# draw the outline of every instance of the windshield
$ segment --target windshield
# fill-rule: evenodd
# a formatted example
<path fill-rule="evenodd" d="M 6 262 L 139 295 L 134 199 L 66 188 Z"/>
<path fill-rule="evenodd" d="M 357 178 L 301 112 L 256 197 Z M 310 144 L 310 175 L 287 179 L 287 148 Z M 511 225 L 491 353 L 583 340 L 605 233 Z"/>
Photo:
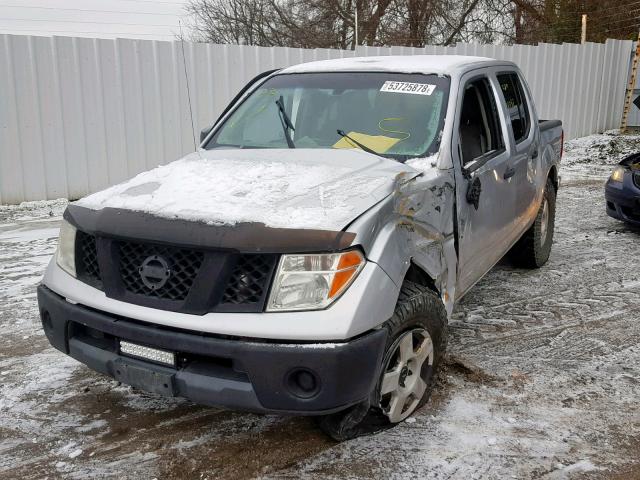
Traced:
<path fill-rule="evenodd" d="M 437 152 L 446 109 L 449 87 L 449 78 L 435 75 L 357 72 L 347 73 L 333 73 L 282 74 L 270 78 L 248 97 L 225 121 L 207 143 L 205 148 L 363 148 L 402 161 L 411 158 L 425 156 Z"/>

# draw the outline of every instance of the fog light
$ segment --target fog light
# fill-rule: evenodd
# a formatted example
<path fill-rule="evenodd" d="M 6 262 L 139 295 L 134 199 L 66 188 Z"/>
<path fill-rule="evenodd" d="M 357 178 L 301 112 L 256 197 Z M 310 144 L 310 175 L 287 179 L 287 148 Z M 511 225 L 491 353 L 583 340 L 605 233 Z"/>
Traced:
<path fill-rule="evenodd" d="M 315 373 L 307 369 L 299 368 L 290 372 L 286 378 L 286 384 L 289 391 L 296 396 L 302 398 L 310 398 L 318 394 L 320 390 L 320 381 L 318 377 Z"/>
<path fill-rule="evenodd" d="M 316 383 L 314 378 L 312 374 L 306 371 L 300 371 L 296 376 L 295 380 L 302 390 L 306 392 L 312 392 L 316 387 Z"/>

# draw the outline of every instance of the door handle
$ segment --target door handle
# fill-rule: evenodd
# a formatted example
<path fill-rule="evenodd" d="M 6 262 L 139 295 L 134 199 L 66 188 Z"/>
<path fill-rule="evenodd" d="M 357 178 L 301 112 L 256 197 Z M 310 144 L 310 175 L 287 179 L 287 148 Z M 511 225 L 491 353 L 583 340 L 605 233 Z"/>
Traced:
<path fill-rule="evenodd" d="M 505 180 L 510 178 L 515 175 L 516 171 L 516 169 L 512 167 L 509 167 L 504 173 L 503 177 Z"/>

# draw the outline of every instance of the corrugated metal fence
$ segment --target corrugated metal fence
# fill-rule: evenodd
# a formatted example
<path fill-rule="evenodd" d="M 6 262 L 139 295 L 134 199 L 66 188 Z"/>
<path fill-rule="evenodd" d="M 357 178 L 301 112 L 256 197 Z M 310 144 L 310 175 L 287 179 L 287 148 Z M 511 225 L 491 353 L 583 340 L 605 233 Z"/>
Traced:
<path fill-rule="evenodd" d="M 190 93 L 196 132 L 210 123 L 245 82 L 261 71 L 313 60 L 351 56 L 402 54 L 454 54 L 479 55 L 514 61 L 521 66 L 532 88 L 541 118 L 558 118 L 564 120 L 567 139 L 617 127 L 621 114 L 632 41 L 608 41 L 604 44 L 517 46 L 474 45 L 460 44 L 455 47 L 393 48 L 362 47 L 355 51 L 313 50 L 185 43 L 183 64 L 182 45 L 178 42 L 0 35 L 0 203 L 17 203 L 21 201 L 65 197 L 74 199 L 116 183 L 154 166 L 171 161 L 195 149 L 188 100 Z M 189 91 L 185 79 L 185 62 L 189 80 Z"/>

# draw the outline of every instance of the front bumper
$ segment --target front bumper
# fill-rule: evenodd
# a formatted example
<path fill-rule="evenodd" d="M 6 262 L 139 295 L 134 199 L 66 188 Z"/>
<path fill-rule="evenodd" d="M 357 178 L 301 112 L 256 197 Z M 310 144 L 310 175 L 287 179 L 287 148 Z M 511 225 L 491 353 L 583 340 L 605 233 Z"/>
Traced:
<path fill-rule="evenodd" d="M 305 414 L 326 414 L 341 410 L 368 398 L 378 380 L 387 336 L 385 329 L 375 330 L 351 340 L 339 343 L 303 344 L 222 337 L 155 325 L 109 314 L 71 303 L 42 284 L 38 288 L 38 301 L 45 334 L 54 347 L 97 371 L 140 389 L 164 395 L 186 397 L 197 403 L 258 412 Z M 119 353 L 119 339 L 176 353 L 177 363 L 175 368 L 133 358 Z"/>
<path fill-rule="evenodd" d="M 640 226 L 640 189 L 634 184 L 631 172 L 624 174 L 623 182 L 612 182 L 608 180 L 605 187 L 606 210 L 608 215 L 612 217 L 626 222 L 632 224 Z"/>

